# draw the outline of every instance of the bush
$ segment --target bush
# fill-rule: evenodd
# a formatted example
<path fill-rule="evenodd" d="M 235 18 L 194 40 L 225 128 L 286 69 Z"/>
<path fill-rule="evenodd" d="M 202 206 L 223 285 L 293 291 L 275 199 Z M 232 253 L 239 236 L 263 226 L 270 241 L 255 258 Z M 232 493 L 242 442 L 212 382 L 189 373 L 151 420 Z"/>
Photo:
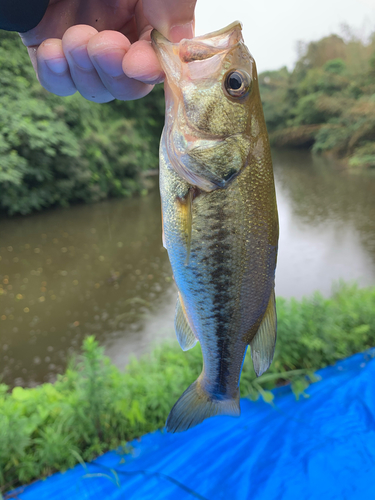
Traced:
<path fill-rule="evenodd" d="M 45 384 L 33 389 L 14 388 L 11 394 L 5 385 L 0 385 L 0 491 L 4 491 L 37 478 L 46 476 L 57 470 L 65 470 L 83 460 L 88 461 L 110 449 L 125 445 L 129 440 L 163 427 L 167 416 L 174 403 L 202 371 L 202 359 L 199 347 L 183 353 L 176 343 L 163 345 L 139 360 L 133 359 L 122 374 L 103 354 L 103 350 L 92 336 L 83 341 L 83 355 L 71 361 L 64 375 L 60 376 L 55 384 Z M 241 394 L 256 399 L 260 396 L 271 403 L 274 395 L 268 390 L 280 383 L 290 382 L 297 398 L 314 378 L 313 372 L 342 358 L 375 346 L 375 288 L 359 289 L 355 286 L 341 285 L 328 300 L 317 294 L 303 301 L 278 299 L 278 338 L 274 360 L 266 374 L 256 379 L 249 353 L 246 357 L 241 378 Z"/>
<path fill-rule="evenodd" d="M 262 73 L 259 78 L 260 86 L 266 121 L 270 134 L 271 143 L 278 146 L 313 148 L 315 153 L 331 152 L 337 156 L 347 158 L 350 166 L 356 168 L 371 168 L 374 164 L 373 154 L 367 152 L 375 142 L 375 110 L 373 105 L 375 92 L 374 68 L 375 40 L 373 35 L 370 44 L 365 44 L 349 33 L 346 40 L 334 35 L 309 44 L 302 49 L 300 58 L 291 74 L 285 67 L 277 71 Z"/>
<path fill-rule="evenodd" d="M 346 71 L 346 66 L 345 62 L 341 59 L 339 58 L 335 58 L 337 59 L 332 59 L 326 62 L 323 67 L 324 71 L 329 72 L 327 73 L 342 74 Z"/>

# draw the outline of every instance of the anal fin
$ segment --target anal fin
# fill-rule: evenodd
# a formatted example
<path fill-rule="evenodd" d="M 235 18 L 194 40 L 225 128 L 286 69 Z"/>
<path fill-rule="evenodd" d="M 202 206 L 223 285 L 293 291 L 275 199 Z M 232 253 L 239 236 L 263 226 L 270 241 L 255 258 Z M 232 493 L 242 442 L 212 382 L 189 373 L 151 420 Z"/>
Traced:
<path fill-rule="evenodd" d="M 268 305 L 260 326 L 256 334 L 250 342 L 253 364 L 256 375 L 259 376 L 265 372 L 269 367 L 273 358 L 276 340 L 277 320 L 276 314 L 275 293 L 273 288 L 271 293 Z"/>
<path fill-rule="evenodd" d="M 186 315 L 180 293 L 179 292 L 178 296 L 175 313 L 175 330 L 178 341 L 183 351 L 189 350 L 196 344 L 197 340 L 187 320 Z"/>

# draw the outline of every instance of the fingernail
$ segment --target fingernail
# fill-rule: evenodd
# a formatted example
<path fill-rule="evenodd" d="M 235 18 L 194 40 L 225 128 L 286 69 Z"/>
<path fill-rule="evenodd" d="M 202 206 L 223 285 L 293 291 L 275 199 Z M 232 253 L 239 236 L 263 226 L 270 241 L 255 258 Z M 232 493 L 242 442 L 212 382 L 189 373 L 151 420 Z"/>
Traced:
<path fill-rule="evenodd" d="M 54 73 L 59 75 L 67 71 L 68 69 L 68 64 L 65 58 L 61 57 L 62 58 L 46 59 L 45 58 L 45 63 L 50 70 Z"/>
<path fill-rule="evenodd" d="M 86 45 L 82 45 L 70 51 L 70 54 L 74 61 L 76 65 L 80 68 L 84 70 L 88 70 L 92 69 L 92 63 L 88 55 L 87 51 L 87 47 Z"/>
<path fill-rule="evenodd" d="M 122 67 L 122 61 L 125 55 L 125 51 L 120 49 L 116 50 L 111 49 L 110 51 L 102 53 L 93 57 L 94 60 L 103 72 L 108 74 L 113 77 L 118 77 L 124 74 Z"/>
<path fill-rule="evenodd" d="M 185 38 L 189 39 L 194 37 L 194 33 L 193 22 L 191 22 L 186 24 L 173 26 L 170 30 L 169 37 L 170 41 L 174 43 L 177 43 L 184 38 Z"/>

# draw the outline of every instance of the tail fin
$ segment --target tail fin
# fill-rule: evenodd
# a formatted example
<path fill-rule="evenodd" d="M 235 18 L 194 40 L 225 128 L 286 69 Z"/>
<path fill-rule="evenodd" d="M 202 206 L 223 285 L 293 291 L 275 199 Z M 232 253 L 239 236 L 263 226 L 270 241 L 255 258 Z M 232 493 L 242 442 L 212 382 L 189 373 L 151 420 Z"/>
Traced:
<path fill-rule="evenodd" d="M 181 432 L 195 426 L 211 416 L 221 415 L 240 416 L 239 392 L 235 399 L 226 399 L 220 400 L 214 399 L 202 389 L 199 379 L 188 387 L 173 407 L 166 421 L 166 430 L 169 432 Z"/>

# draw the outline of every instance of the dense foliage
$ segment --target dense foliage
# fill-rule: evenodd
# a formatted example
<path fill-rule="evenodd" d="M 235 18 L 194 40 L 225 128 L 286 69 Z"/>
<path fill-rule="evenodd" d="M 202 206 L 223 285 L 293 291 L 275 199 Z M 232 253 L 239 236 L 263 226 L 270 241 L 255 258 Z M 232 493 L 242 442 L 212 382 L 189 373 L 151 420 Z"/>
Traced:
<path fill-rule="evenodd" d="M 140 171 L 158 167 L 158 143 L 164 119 L 164 102 L 162 86 L 158 86 L 150 95 L 135 103 L 118 101 L 100 105 L 86 100 L 78 95 L 62 99 L 43 90 L 37 81 L 26 50 L 17 34 L 0 31 L 0 209 L 10 214 L 19 213 L 24 214 L 54 205 L 63 206 L 76 201 L 92 202 L 106 197 L 127 196 L 142 190 Z"/>
<path fill-rule="evenodd" d="M 93 337 L 87 337 L 83 347 L 83 355 L 72 363 L 55 384 L 45 384 L 33 389 L 14 388 L 11 394 L 5 385 L 0 385 L 0 492 L 49 474 L 56 470 L 64 470 L 83 460 L 87 461 L 136 437 L 162 427 L 173 404 L 186 388 L 199 375 L 202 365 L 201 353 L 198 346 L 187 352 L 182 352 L 177 345 L 166 344 L 138 361 L 134 359 L 123 373 L 110 363 Z M 318 294 L 302 301 L 278 299 L 278 340 L 274 361 L 267 373 L 256 380 L 250 356 L 246 357 L 241 382 L 241 394 L 256 399 L 260 396 L 272 404 L 273 395 L 268 389 L 290 380 L 297 398 L 314 378 L 313 372 L 340 359 L 375 345 L 375 288 L 365 289 L 341 285 L 329 300 Z"/>
<path fill-rule="evenodd" d="M 301 55 L 293 71 L 289 72 L 286 67 L 276 71 L 265 72 L 260 75 L 261 92 L 267 124 L 273 144 L 280 146 L 299 147 L 312 147 L 313 152 L 331 152 L 338 158 L 347 158 L 350 167 L 375 167 L 375 32 L 369 43 L 365 43 L 348 32 L 344 40 L 335 34 L 300 48 Z"/>

